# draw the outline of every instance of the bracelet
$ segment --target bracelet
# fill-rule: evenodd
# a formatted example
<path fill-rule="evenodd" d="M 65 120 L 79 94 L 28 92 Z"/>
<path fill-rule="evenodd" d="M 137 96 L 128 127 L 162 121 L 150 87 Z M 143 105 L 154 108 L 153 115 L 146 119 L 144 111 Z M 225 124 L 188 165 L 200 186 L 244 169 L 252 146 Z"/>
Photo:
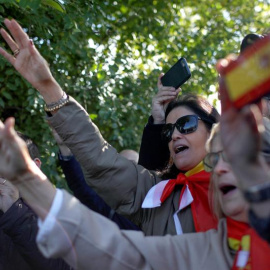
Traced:
<path fill-rule="evenodd" d="M 64 91 L 63 93 L 63 97 L 62 95 L 61 99 L 56 102 L 54 102 L 49 104 L 45 104 L 44 109 L 47 112 L 51 112 L 55 111 L 59 109 L 65 105 L 69 102 L 69 97 Z"/>
<path fill-rule="evenodd" d="M 246 200 L 251 203 L 255 203 L 262 202 L 268 200 L 270 200 L 270 182 L 267 182 L 265 183 L 249 187 L 248 189 L 243 192 L 245 193 L 243 193 Z"/>

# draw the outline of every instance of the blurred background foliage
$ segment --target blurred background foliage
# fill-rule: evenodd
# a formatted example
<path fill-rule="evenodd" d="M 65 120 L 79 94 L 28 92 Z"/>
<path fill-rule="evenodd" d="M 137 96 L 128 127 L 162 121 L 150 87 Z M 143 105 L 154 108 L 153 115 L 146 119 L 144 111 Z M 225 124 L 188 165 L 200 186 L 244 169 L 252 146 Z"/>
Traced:
<path fill-rule="evenodd" d="M 164 72 L 182 56 L 186 58 L 192 72 L 192 77 L 182 88 L 184 92 L 195 92 L 206 96 L 215 103 L 217 83 L 217 74 L 215 70 L 216 60 L 230 53 L 238 53 L 241 40 L 247 33 L 266 33 L 270 27 L 270 12 L 269 1 L 261 0 L 248 1 L 244 0 L 228 0 L 224 1 L 204 0 L 173 0 L 169 1 L 153 0 L 61 0 L 0 0 L 0 23 L 3 28 L 3 18 L 14 18 L 22 25 L 41 53 L 47 60 L 56 79 L 68 93 L 74 97 L 84 106 L 100 129 L 105 139 L 119 150 L 130 148 L 138 151 L 143 129 L 151 110 L 151 100 L 157 90 L 156 86 L 158 75 Z M 24 80 L 17 73 L 2 57 L 0 63 L 0 108 L 2 120 L 9 115 L 16 116 L 16 128 L 32 137 L 42 150 L 43 170 L 56 185 L 62 188 L 65 184 L 56 166 L 57 149 L 56 144 L 46 123 L 42 100 L 38 93 Z M 8 49 L 2 40 L 0 45 Z"/>

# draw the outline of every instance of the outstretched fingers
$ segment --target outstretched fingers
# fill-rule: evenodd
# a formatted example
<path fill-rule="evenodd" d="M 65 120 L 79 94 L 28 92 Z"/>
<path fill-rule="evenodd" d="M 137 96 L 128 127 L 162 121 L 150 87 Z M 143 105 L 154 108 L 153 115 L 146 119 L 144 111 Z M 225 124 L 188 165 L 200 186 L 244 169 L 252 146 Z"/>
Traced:
<path fill-rule="evenodd" d="M 0 46 L 0 55 L 1 55 L 9 62 L 10 62 L 14 67 L 15 63 L 16 60 L 14 56 L 8 53 L 2 48 Z"/>
<path fill-rule="evenodd" d="M 18 46 L 11 36 L 2 28 L 0 31 L 1 35 L 5 41 L 6 41 L 13 53 L 19 50 L 19 48 Z M 14 66 L 15 62 L 15 57 L 2 48 L 0 46 L 0 54 L 9 62 Z"/>
<path fill-rule="evenodd" d="M 11 36 L 5 31 L 6 30 L 2 28 L 1 30 L 1 34 L 3 38 L 7 43 L 12 51 L 13 52 L 17 50 L 18 48 L 18 46 Z"/>
<path fill-rule="evenodd" d="M 5 19 L 4 22 L 6 26 L 10 33 L 10 34 L 2 28 L 0 31 L 1 35 L 5 41 L 6 41 L 10 48 L 13 53 L 13 54 L 8 53 L 7 51 L 0 47 L 0 54 L 18 70 L 19 66 L 16 62 L 16 58 L 22 50 L 29 53 L 34 55 L 36 51 L 34 46 L 32 40 L 30 40 L 28 36 L 23 30 L 19 24 L 13 19 L 11 20 Z M 18 61 L 20 62 L 24 62 L 24 58 L 23 61 Z"/>
<path fill-rule="evenodd" d="M 21 49 L 28 46 L 29 44 L 29 38 L 22 28 L 17 22 L 17 21 L 13 19 L 11 20 L 5 19 L 4 22 L 6 26 L 10 32 L 16 43 L 14 44 L 17 44 L 17 48 L 20 49 Z"/>

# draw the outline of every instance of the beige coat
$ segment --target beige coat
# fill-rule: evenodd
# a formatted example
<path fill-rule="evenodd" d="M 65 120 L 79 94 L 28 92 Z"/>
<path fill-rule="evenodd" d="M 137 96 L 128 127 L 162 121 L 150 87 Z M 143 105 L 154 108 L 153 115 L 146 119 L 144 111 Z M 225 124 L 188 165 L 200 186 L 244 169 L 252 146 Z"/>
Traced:
<path fill-rule="evenodd" d="M 120 231 L 118 227 L 111 221 L 85 207 L 77 200 L 64 191 L 64 199 L 55 223 L 51 230 L 39 240 L 38 245 L 42 253 L 47 257 L 61 257 L 76 269 L 93 270 L 101 270 L 105 269 L 112 270 L 124 270 L 131 269 L 142 270 L 147 269 L 162 270 L 166 269 L 171 270 L 230 270 L 233 263 L 233 258 L 230 253 L 227 245 L 226 220 L 221 220 L 219 224 L 218 231 L 212 230 L 205 233 L 200 233 L 186 234 L 178 236 L 168 236 L 145 237 L 142 232 L 134 231 Z"/>
<path fill-rule="evenodd" d="M 159 207 L 151 209 L 142 209 L 141 206 L 146 195 L 150 188 L 161 181 L 155 172 L 146 170 L 145 168 L 130 161 L 118 154 L 116 150 L 103 139 L 98 129 L 91 121 L 88 114 L 74 99 L 70 98 L 70 102 L 59 110 L 54 116 L 48 118 L 48 122 L 53 126 L 76 157 L 84 169 L 87 183 L 114 209 L 120 214 L 124 215 L 142 228 L 146 235 L 155 235 L 176 234 L 175 223 L 174 225 L 173 215 L 178 208 L 180 191 L 180 187 Z M 182 228 L 185 233 L 195 231 L 190 207 L 188 207 L 179 213 Z"/>

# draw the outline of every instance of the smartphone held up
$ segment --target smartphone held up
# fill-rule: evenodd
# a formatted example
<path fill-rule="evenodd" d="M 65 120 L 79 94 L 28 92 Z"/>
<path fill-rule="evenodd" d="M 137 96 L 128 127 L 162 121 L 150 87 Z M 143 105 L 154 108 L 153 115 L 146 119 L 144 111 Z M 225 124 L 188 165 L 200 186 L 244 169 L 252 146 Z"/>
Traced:
<path fill-rule="evenodd" d="M 176 89 L 180 87 L 182 85 L 191 77 L 191 73 L 187 63 L 186 59 L 181 57 L 161 78 L 161 82 L 163 86 L 170 86 L 175 88 Z"/>

